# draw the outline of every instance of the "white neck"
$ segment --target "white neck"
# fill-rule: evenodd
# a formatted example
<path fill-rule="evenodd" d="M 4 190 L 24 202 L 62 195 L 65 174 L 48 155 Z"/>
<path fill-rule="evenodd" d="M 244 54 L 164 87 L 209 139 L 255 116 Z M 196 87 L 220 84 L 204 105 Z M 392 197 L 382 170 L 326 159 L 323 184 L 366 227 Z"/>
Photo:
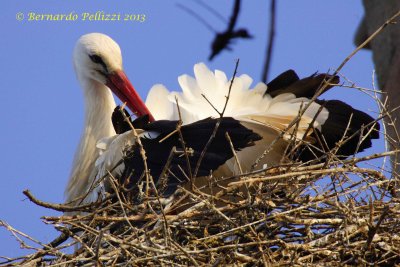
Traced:
<path fill-rule="evenodd" d="M 98 140 L 105 137 L 109 137 L 115 134 L 111 119 L 112 113 L 116 105 L 111 92 L 105 85 L 94 80 L 86 78 L 78 77 L 84 92 L 85 104 L 85 118 L 84 127 L 80 142 L 76 151 L 67 187 L 65 191 L 66 203 L 70 202 L 86 193 L 90 186 L 93 174 L 91 173 L 94 168 L 94 164 L 98 156 L 98 152 L 96 148 L 96 144 Z"/>

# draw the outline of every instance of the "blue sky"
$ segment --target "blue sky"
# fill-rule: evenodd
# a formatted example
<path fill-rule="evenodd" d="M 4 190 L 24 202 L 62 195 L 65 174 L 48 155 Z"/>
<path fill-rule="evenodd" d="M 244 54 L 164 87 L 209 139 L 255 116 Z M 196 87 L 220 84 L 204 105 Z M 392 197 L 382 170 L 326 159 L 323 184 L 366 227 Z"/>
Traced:
<path fill-rule="evenodd" d="M 192 1 L 120 0 L 89 0 L 73 1 L 51 0 L 2 0 L 0 4 L 1 59 L 0 100 L 1 135 L 0 144 L 2 151 L 0 155 L 1 178 L 0 197 L 0 220 L 4 220 L 16 228 L 44 242 L 49 242 L 58 235 L 55 231 L 41 222 L 40 217 L 60 214 L 34 205 L 28 201 L 22 193 L 23 189 L 30 189 L 35 196 L 45 201 L 61 203 L 73 156 L 83 126 L 83 103 L 82 94 L 72 67 L 72 50 L 77 39 L 83 34 L 91 32 L 101 32 L 109 35 L 120 44 L 124 59 L 124 68 L 132 83 L 144 98 L 152 85 L 156 83 L 163 83 L 170 89 L 178 90 L 177 77 L 184 73 L 192 74 L 194 63 L 207 60 L 214 34 L 192 17 L 177 7 L 175 3 L 183 3 L 201 15 L 218 31 L 225 30 L 225 24 Z M 333 2 L 310 0 L 295 1 L 283 0 L 278 2 L 276 41 L 271 68 L 270 78 L 290 68 L 296 70 L 300 76 L 307 76 L 317 71 L 324 72 L 337 67 L 354 48 L 352 41 L 355 30 L 363 14 L 361 1 L 340 0 Z M 233 47 L 233 52 L 224 52 L 208 65 L 213 69 L 217 68 L 225 71 L 230 76 L 234 68 L 236 58 L 240 58 L 239 74 L 248 73 L 257 83 L 260 79 L 264 59 L 269 15 L 269 1 L 243 1 L 238 26 L 247 27 L 255 38 L 249 41 L 239 40 Z M 16 14 L 34 12 L 42 14 L 97 12 L 128 14 L 145 14 L 147 19 L 143 23 L 122 21 L 113 22 L 63 21 L 16 21 Z M 341 73 L 360 86 L 371 88 L 373 68 L 370 51 L 361 51 L 347 64 Z M 369 97 L 353 89 L 337 88 L 327 93 L 326 98 L 344 100 L 376 117 L 377 107 Z M 0 227 L 0 255 L 15 256 L 23 253 L 12 236 Z M 209 1 L 215 9 L 228 18 L 232 8 L 232 0 Z M 383 151 L 383 141 L 377 141 L 369 153 Z"/>

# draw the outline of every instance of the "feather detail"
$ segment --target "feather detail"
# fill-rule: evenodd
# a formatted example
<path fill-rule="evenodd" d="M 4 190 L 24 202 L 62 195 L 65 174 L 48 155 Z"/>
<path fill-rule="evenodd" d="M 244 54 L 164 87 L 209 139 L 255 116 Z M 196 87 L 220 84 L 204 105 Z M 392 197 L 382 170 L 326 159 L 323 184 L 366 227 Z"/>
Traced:
<path fill-rule="evenodd" d="M 165 101 L 170 93 L 164 86 L 160 84 L 155 84 L 150 90 L 147 97 L 146 101 L 146 105 L 152 113 L 155 119 L 158 120 L 167 119 L 171 117 L 175 117 L 174 113 L 175 113 L 174 107 L 171 102 Z"/>
<path fill-rule="evenodd" d="M 152 88 L 148 96 L 146 103 L 155 116 L 173 120 L 179 120 L 175 102 L 175 96 L 178 100 L 181 111 L 183 123 L 188 124 L 212 116 L 216 117 L 220 116 L 202 95 L 206 97 L 219 112 L 222 112 L 231 83 L 223 72 L 218 70 L 211 72 L 204 63 L 199 63 L 194 66 L 195 78 L 185 75 L 180 76 L 178 80 L 183 92 L 169 92 L 164 86 L 161 90 L 159 85 Z M 311 101 L 306 97 L 298 98 L 292 93 L 285 93 L 272 97 L 265 93 L 267 86 L 263 83 L 258 83 L 252 90 L 250 87 L 253 80 L 250 76 L 244 74 L 237 77 L 235 77 L 230 96 L 224 116 L 230 116 L 238 119 L 255 117 L 259 118 L 264 116 L 263 123 L 269 118 L 274 118 L 275 122 L 281 118 L 284 122 L 280 123 L 287 125 L 298 116 L 300 108 L 305 106 Z M 310 123 L 318 112 L 320 105 L 313 102 L 305 112 L 302 121 Z M 320 129 L 320 125 L 324 123 L 328 116 L 327 110 L 322 108 L 313 126 Z M 166 111 L 167 115 L 162 116 L 160 113 L 160 106 L 167 106 Z M 166 97 L 169 101 L 164 101 Z"/>

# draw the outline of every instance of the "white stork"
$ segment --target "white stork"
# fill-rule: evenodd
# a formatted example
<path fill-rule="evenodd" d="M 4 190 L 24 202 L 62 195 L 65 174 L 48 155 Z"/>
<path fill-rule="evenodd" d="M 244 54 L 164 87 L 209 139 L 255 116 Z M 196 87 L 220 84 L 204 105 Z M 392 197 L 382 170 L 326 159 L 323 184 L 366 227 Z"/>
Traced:
<path fill-rule="evenodd" d="M 98 33 L 84 34 L 77 42 L 73 54 L 73 62 L 76 74 L 83 91 L 85 103 L 84 129 L 74 158 L 69 180 L 65 191 L 67 204 L 76 199 L 86 192 L 91 182 L 89 179 L 94 177 L 94 164 L 98 154 L 96 144 L 101 138 L 113 136 L 115 133 L 111 120 L 111 116 L 116 105 L 110 89 L 123 101 L 129 104 L 135 102 L 135 108 L 130 109 L 140 116 L 150 113 L 144 104 L 137 93 L 129 81 L 123 70 L 121 51 L 117 43 L 106 35 Z"/>
<path fill-rule="evenodd" d="M 107 36 L 99 33 L 85 34 L 78 40 L 73 53 L 73 60 L 76 73 L 84 93 L 85 105 L 85 120 L 83 133 L 75 155 L 69 181 L 65 192 L 66 196 L 66 202 L 75 205 L 95 200 L 101 187 L 95 188 L 94 193 L 90 192 L 95 183 L 95 177 L 100 178 L 106 171 L 111 169 L 124 155 L 125 150 L 135 144 L 135 138 L 132 131 L 128 131 L 120 135 L 116 135 L 112 121 L 112 115 L 116 106 L 111 90 L 139 117 L 147 115 L 149 121 L 154 121 L 153 117 L 131 84 L 123 71 L 121 51 L 117 43 Z M 223 131 L 217 134 L 205 156 L 198 174 L 206 175 L 233 156 L 232 152 L 225 139 L 225 132 L 230 132 L 235 151 L 251 145 L 260 137 L 231 118 L 227 118 L 222 121 L 220 126 Z M 167 136 L 177 125 L 177 121 L 164 121 L 151 124 L 142 123 L 142 129 L 138 129 L 139 137 L 143 138 L 144 147 L 148 150 L 147 154 L 149 165 L 153 172 L 160 173 L 164 162 L 173 147 L 179 148 L 181 143 L 176 135 L 168 138 L 165 142 L 159 143 L 159 140 Z M 205 119 L 182 127 L 181 131 L 185 138 L 187 143 L 193 150 L 190 161 L 194 167 L 195 160 L 198 160 L 202 149 L 213 131 L 216 121 L 212 119 Z M 139 155 L 128 165 L 126 169 L 133 168 L 137 169 L 142 167 L 142 160 Z M 183 164 L 182 157 L 177 156 L 171 162 L 171 169 Z M 125 171 L 125 165 L 121 164 L 114 172 L 121 173 Z M 99 153 L 103 150 L 107 151 L 99 157 Z M 118 111 L 113 116 L 118 116 Z"/>
<path fill-rule="evenodd" d="M 182 92 L 169 92 L 163 85 L 157 85 L 152 88 L 144 104 L 122 70 L 122 59 L 119 47 L 112 39 L 102 34 L 89 34 L 81 37 L 78 41 L 74 51 L 74 66 L 83 89 L 86 103 L 85 128 L 75 156 L 70 179 L 66 190 L 67 202 L 71 202 L 87 193 L 94 182 L 95 177 L 99 178 L 126 155 L 126 150 L 136 142 L 129 131 L 116 136 L 110 118 L 116 105 L 109 88 L 138 116 L 149 115 L 150 122 L 154 118 L 161 121 L 145 125 L 139 133 L 147 152 L 153 151 L 148 156 L 152 177 L 158 178 L 172 148 L 180 145 L 179 136 L 169 137 L 166 142 L 158 143 L 176 128 L 176 122 L 179 118 L 175 98 L 178 97 L 183 123 L 184 140 L 194 149 L 194 157 L 189 160 L 193 169 L 215 125 L 215 121 L 206 118 L 219 116 L 214 107 L 221 111 L 225 104 L 230 82 L 222 71 L 211 72 L 203 63 L 194 66 L 195 78 L 185 75 L 178 77 Z M 346 157 L 371 146 L 371 139 L 378 138 L 379 125 L 367 114 L 337 100 L 310 102 L 310 99 L 319 88 L 326 75 L 316 75 L 300 80 L 293 71 L 287 71 L 266 85 L 261 82 L 251 89 L 252 79 L 247 75 L 235 77 L 232 89 L 224 116 L 232 117 L 223 120 L 220 133 L 216 137 L 198 175 L 207 175 L 207 171 L 214 170 L 214 176 L 225 176 L 238 173 L 239 169 L 224 139 L 225 130 L 230 132 L 243 172 L 251 170 L 255 161 L 267 150 L 257 167 L 272 166 L 287 160 L 284 156 L 293 133 L 296 138 L 305 140 L 316 145 L 316 149 L 306 150 L 299 154 L 300 159 L 308 160 L 321 155 L 321 151 L 332 149 L 344 135 L 354 137 L 337 151 L 339 155 Z M 125 175 L 139 179 L 143 174 L 143 162 L 137 150 L 135 155 L 114 171 L 115 176 Z M 171 169 L 174 174 L 176 184 L 180 183 L 181 166 L 186 164 L 183 156 L 174 158 Z M 309 106 L 297 124 L 284 134 L 281 132 L 298 116 L 300 108 Z M 99 152 L 96 147 L 96 142 L 102 155 L 96 160 Z M 217 168 L 227 160 L 226 164 Z"/>

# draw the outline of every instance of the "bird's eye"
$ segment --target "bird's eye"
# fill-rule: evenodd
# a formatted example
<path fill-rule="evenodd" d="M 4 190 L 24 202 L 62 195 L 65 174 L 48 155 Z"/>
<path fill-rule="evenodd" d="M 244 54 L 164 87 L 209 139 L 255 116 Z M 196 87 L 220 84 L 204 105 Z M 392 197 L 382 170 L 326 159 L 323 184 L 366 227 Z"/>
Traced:
<path fill-rule="evenodd" d="M 94 54 L 93 55 L 89 55 L 89 57 L 93 63 L 100 64 L 102 66 L 103 70 L 98 72 L 103 74 L 108 72 L 108 70 L 107 66 L 103 60 L 101 56 Z"/>
<path fill-rule="evenodd" d="M 95 55 L 89 55 L 89 57 L 92 61 L 93 62 L 99 64 L 104 65 L 103 59 L 99 56 L 94 54 Z"/>

